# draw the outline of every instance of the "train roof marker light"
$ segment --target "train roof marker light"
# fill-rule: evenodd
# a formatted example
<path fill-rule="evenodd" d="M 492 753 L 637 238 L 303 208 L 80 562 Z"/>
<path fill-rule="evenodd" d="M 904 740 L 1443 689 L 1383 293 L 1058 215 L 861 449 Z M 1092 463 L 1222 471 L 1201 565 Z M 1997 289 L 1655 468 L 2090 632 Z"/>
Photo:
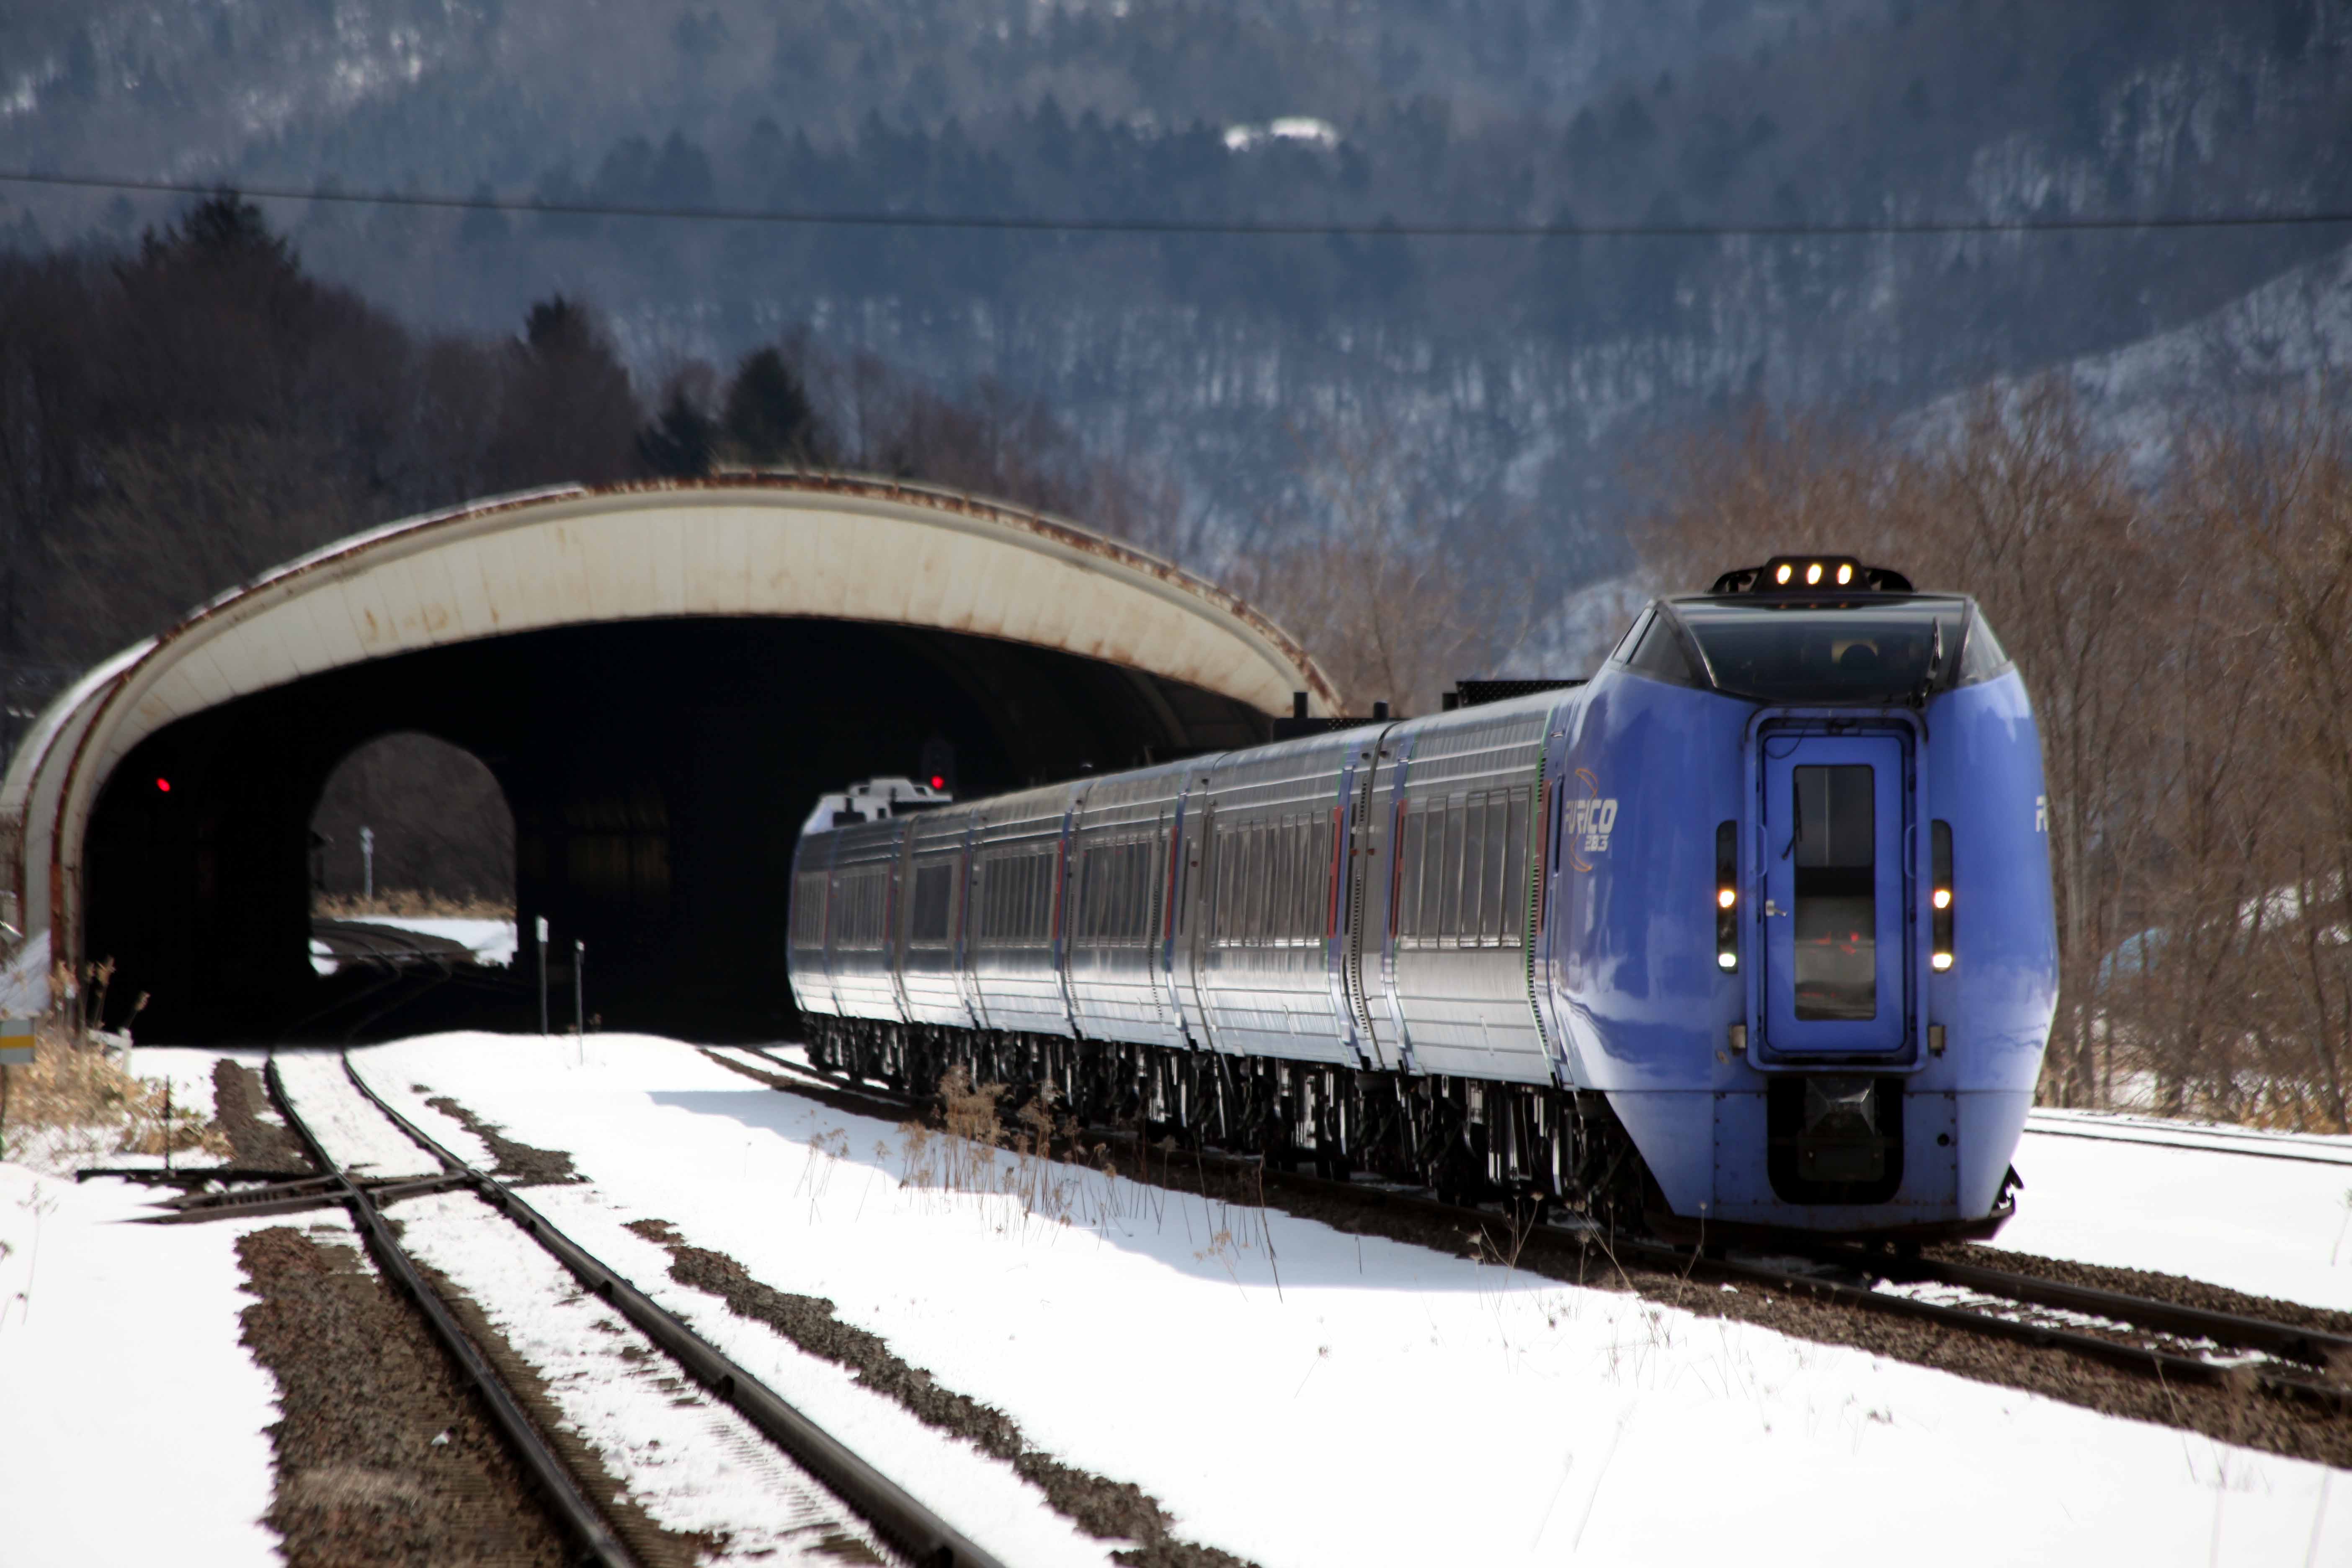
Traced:
<path fill-rule="evenodd" d="M 1717 576 L 1707 596 L 1817 593 L 1825 589 L 1844 593 L 1911 594 L 1916 591 L 1906 574 L 1885 567 L 1870 565 L 1853 556 L 1831 553 L 1815 556 L 1771 556 L 1759 565 L 1734 568 Z"/>

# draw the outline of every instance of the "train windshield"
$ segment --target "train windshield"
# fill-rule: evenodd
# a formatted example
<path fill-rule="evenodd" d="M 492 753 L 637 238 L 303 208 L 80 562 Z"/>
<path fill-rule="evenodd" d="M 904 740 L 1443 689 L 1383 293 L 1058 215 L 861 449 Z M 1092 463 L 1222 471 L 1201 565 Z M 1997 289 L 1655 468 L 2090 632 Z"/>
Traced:
<path fill-rule="evenodd" d="M 1675 601 L 1673 607 L 1703 653 L 1712 684 L 1722 691 L 1781 702 L 1901 701 L 1953 685 L 1960 677 L 1963 641 L 1969 631 L 1968 602 L 1956 596 L 1842 603 L 1698 600 Z"/>

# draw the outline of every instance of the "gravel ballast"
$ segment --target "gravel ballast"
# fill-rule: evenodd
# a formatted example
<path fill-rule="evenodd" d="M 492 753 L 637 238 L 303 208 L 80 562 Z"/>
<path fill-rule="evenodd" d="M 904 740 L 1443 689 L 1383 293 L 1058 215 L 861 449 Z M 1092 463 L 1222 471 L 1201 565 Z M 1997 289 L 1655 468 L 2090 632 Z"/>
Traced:
<path fill-rule="evenodd" d="M 281 1418 L 269 1428 L 278 1468 L 277 1492 L 267 1521 L 283 1534 L 289 1565 L 479 1563 L 515 1568 L 560 1568 L 569 1561 L 566 1543 L 414 1309 L 363 1263 L 349 1230 L 272 1226 L 239 1238 L 237 1254 L 257 1302 L 242 1313 L 243 1342 L 277 1383 Z"/>
<path fill-rule="evenodd" d="M 666 1221 L 643 1219 L 627 1227 L 670 1253 L 672 1279 L 721 1299 L 734 1314 L 769 1327 L 807 1352 L 851 1369 L 860 1384 L 898 1402 L 925 1424 L 963 1438 L 991 1456 L 1008 1463 L 1043 1493 L 1051 1506 L 1093 1537 L 1137 1542 L 1112 1554 L 1130 1568 L 1249 1568 L 1245 1559 L 1172 1535 L 1171 1521 L 1160 1504 L 1141 1488 L 1079 1469 L 1028 1445 L 1017 1423 L 1003 1412 L 940 1385 L 929 1373 L 898 1356 L 881 1337 L 840 1321 L 831 1300 L 781 1291 L 758 1281 L 731 1256 L 690 1244 Z"/>

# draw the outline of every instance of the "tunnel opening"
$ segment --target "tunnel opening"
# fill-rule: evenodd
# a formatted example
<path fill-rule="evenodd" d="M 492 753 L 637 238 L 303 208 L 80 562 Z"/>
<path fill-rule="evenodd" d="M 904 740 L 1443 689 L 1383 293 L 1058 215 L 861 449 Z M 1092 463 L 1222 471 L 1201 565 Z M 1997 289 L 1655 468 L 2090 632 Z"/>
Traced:
<path fill-rule="evenodd" d="M 512 915 L 514 889 L 514 818 L 494 772 L 467 749 L 417 731 L 400 731 L 376 737 L 350 752 L 329 775 L 310 821 L 313 916 L 380 914 L 399 917 Z"/>
<path fill-rule="evenodd" d="M 333 1034 L 369 1032 L 381 1021 L 409 1028 L 472 1022 L 489 1013 L 510 1016 L 520 983 L 512 963 L 518 943 L 514 910 L 514 819 L 496 774 L 472 752 L 427 733 L 401 730 L 366 742 L 345 755 L 328 777 L 308 823 L 311 967 L 330 982 L 295 1031 Z"/>
<path fill-rule="evenodd" d="M 100 791 L 84 843 L 83 953 L 116 962 L 118 994 L 148 994 L 142 1039 L 188 1042 L 378 1037 L 431 1027 L 537 1028 L 537 921 L 546 920 L 557 984 L 568 989 L 568 955 L 583 943 L 585 1008 L 604 1026 L 737 1039 L 788 1037 L 794 1021 L 783 963 L 790 858 L 800 824 L 822 793 L 875 774 L 945 775 L 963 797 L 1265 740 L 1270 721 L 1246 703 L 1164 677 L 1046 647 L 940 629 L 797 617 L 727 617 L 588 623 L 483 639 L 349 665 L 230 700 L 165 725 L 133 747 Z M 312 844 L 343 765 L 381 737 L 412 733 L 478 762 L 512 814 L 512 901 L 520 939 L 507 985 L 431 987 L 369 1018 L 332 1008 L 334 977 L 319 974 L 310 948 L 318 881 L 352 869 L 350 844 Z M 429 795 L 406 809 L 429 817 L 437 805 Z"/>

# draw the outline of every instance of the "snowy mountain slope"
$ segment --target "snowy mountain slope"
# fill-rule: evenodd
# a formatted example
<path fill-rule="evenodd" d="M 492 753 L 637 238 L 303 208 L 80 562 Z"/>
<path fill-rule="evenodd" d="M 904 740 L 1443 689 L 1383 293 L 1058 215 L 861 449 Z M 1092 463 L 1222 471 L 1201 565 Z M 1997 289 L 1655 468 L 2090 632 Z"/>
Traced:
<path fill-rule="evenodd" d="M 2193 321 L 2106 353 L 2082 356 L 2053 368 L 2072 384 L 2098 440 L 2126 451 L 2142 479 L 2156 476 L 2170 456 L 2168 441 L 2183 408 L 2196 408 L 2221 419 L 2263 398 L 2341 388 L 2352 370 L 2352 247 L 2294 268 Z M 1939 398 L 1906 421 L 1914 437 L 1930 444 L 1950 434 L 1964 417 L 1973 389 Z M 2007 375 L 1990 384 L 2005 394 L 2015 392 L 2020 378 Z"/>

